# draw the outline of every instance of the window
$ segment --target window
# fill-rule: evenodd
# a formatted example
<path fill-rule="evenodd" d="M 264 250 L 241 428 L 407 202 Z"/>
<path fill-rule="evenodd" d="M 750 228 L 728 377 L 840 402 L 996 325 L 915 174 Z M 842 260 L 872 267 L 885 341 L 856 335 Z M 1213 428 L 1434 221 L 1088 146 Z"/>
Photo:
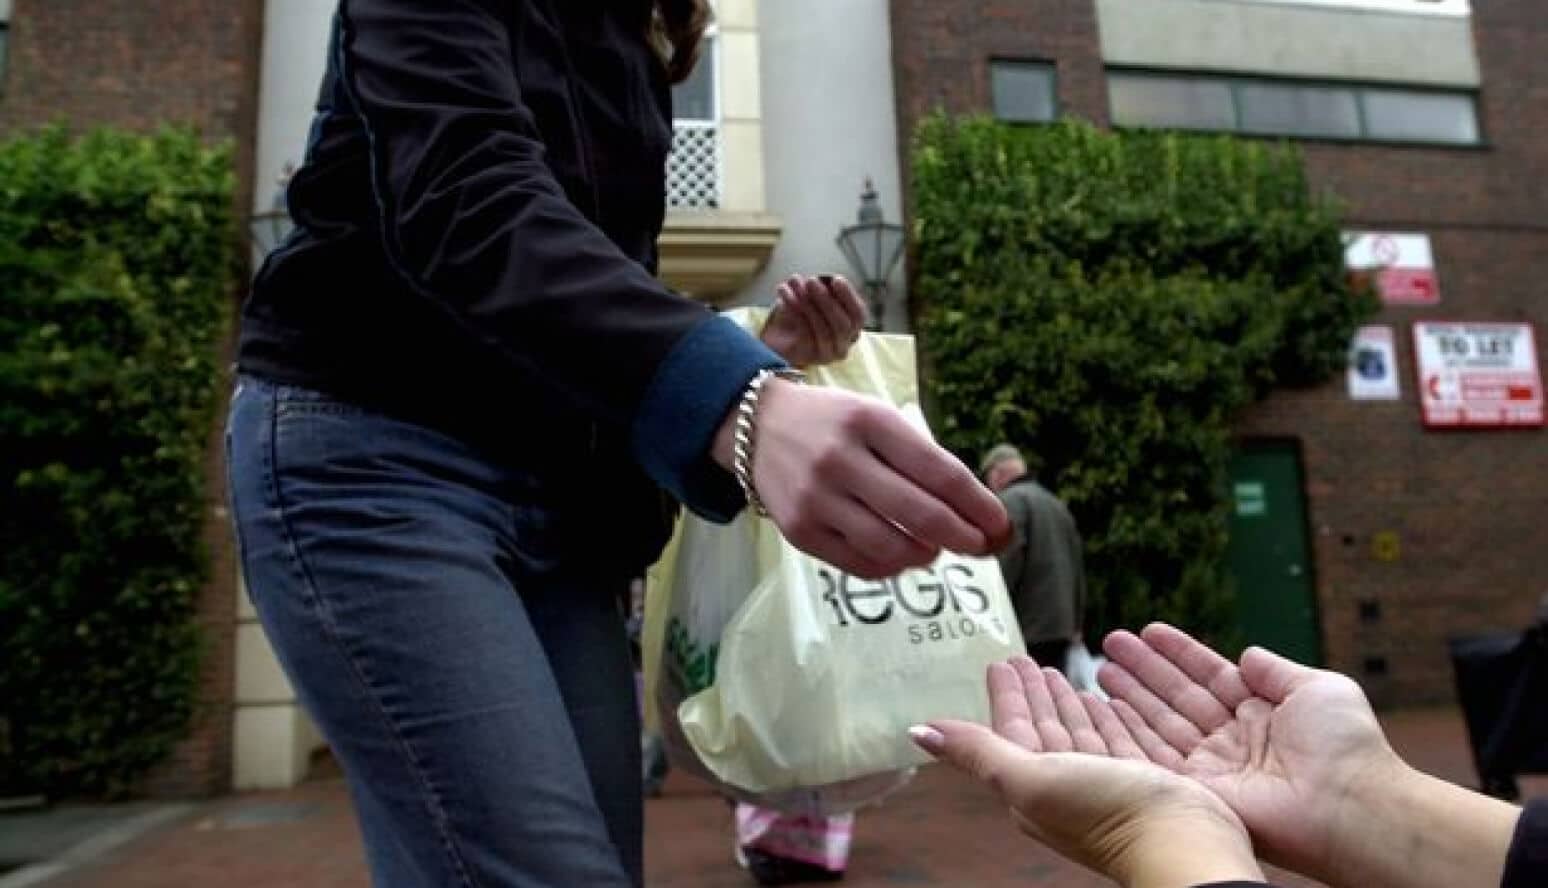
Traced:
<path fill-rule="evenodd" d="M 675 210 L 714 210 L 720 207 L 721 179 L 718 86 L 718 42 L 711 33 L 702 51 L 700 61 L 689 78 L 673 87 L 674 138 L 668 161 L 668 207 Z"/>
<path fill-rule="evenodd" d="M 1113 120 L 1120 125 L 1210 130 L 1228 130 L 1236 128 L 1234 105 L 1230 87 L 1224 83 L 1200 78 L 1170 77 L 1164 78 L 1144 75 L 1112 74 L 1109 79 Z"/>
<path fill-rule="evenodd" d="M 1198 74 L 1164 74 L 1129 71 L 1110 71 L 1108 80 L 1113 121 L 1120 126 L 1237 132 L 1258 135 L 1468 145 L 1480 142 L 1476 97 L 1471 92 L 1385 87 Z"/>
<path fill-rule="evenodd" d="M 1470 0 L 1260 0 L 1260 2 L 1289 3 L 1305 5 L 1323 6 L 1396 12 L 1410 14 L 1453 16 L 1466 16 L 1470 14 Z"/>
<path fill-rule="evenodd" d="M 673 87 L 673 112 L 675 120 L 711 123 L 716 122 L 716 56 L 712 41 L 702 49 L 700 60 L 689 78 Z"/>
<path fill-rule="evenodd" d="M 990 82 L 994 114 L 1000 120 L 1010 122 L 1051 122 L 1057 115 L 1057 103 L 1054 65 L 1043 62 L 997 61 L 990 62 Z"/>
<path fill-rule="evenodd" d="M 1470 95 L 1458 93 L 1423 92 L 1374 88 L 1363 91 L 1365 122 L 1371 138 L 1402 141 L 1437 142 L 1476 144 L 1480 139 L 1475 98 Z"/>
<path fill-rule="evenodd" d="M 1240 85 L 1236 91 L 1240 116 L 1240 128 L 1243 132 L 1315 137 L 1359 138 L 1361 131 L 1359 103 L 1354 89 L 1339 87 L 1325 87 L 1266 82 L 1248 82 Z"/>

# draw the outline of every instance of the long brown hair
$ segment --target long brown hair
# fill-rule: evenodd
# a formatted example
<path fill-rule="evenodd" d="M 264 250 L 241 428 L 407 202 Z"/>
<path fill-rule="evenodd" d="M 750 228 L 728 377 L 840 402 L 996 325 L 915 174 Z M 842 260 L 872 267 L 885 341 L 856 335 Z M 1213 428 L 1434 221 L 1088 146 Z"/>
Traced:
<path fill-rule="evenodd" d="M 706 31 L 713 20 L 713 13 L 708 0 L 656 0 L 652 26 L 653 37 L 666 67 L 670 81 L 675 84 L 688 79 L 699 59 Z"/>

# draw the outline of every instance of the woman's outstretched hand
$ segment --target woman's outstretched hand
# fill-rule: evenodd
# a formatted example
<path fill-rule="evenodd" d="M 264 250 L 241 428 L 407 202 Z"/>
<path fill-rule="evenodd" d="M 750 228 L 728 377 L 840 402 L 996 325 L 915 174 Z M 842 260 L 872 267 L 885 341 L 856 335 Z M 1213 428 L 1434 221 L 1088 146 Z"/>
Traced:
<path fill-rule="evenodd" d="M 1176 628 L 1154 623 L 1138 635 L 1115 631 L 1103 645 L 1111 662 L 1101 668 L 1100 683 L 1113 697 L 1113 706 L 1149 758 L 1208 787 L 1243 820 L 1266 859 L 1336 886 L 1383 888 L 1498 884 L 1518 809 L 1415 771 L 1393 752 L 1362 689 L 1346 675 L 1306 667 L 1260 648 L 1249 648 L 1235 664 Z"/>
<path fill-rule="evenodd" d="M 1028 657 L 989 667 L 988 680 L 993 728 L 948 720 L 910 731 L 921 748 L 992 787 L 1009 806 L 1019 828 L 1062 854 L 1131 888 L 1179 888 L 1225 881 L 1262 879 L 1247 832 L 1240 819 L 1215 795 L 1199 783 L 1150 762 L 1139 742 L 1110 706 L 1090 694 L 1077 694 L 1057 671 L 1041 669 Z"/>
<path fill-rule="evenodd" d="M 854 576 L 876 580 L 933 563 L 942 550 L 975 555 L 993 554 L 1008 543 L 1012 530 L 1003 504 L 959 461 L 907 421 L 898 410 L 877 400 L 833 389 L 810 387 L 774 378 L 764 385 L 760 400 L 752 477 L 757 491 L 781 532 L 796 547 Z M 732 467 L 735 421 L 734 410 L 723 423 L 712 449 L 715 460 L 728 471 Z"/>

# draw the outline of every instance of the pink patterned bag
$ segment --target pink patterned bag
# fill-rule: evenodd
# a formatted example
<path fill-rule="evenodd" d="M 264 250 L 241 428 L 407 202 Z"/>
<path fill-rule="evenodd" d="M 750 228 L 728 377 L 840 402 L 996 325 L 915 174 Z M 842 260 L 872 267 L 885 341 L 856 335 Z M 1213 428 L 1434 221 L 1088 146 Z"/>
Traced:
<path fill-rule="evenodd" d="M 760 852 L 780 859 L 808 864 L 835 874 L 844 872 L 847 867 L 855 817 L 851 814 L 828 816 L 792 815 L 739 802 L 736 807 L 736 823 L 739 847 Z"/>

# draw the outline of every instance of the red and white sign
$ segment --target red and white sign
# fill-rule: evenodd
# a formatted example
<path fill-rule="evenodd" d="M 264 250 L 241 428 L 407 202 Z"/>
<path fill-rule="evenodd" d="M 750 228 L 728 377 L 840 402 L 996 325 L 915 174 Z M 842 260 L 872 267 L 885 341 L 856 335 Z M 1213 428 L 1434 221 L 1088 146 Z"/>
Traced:
<path fill-rule="evenodd" d="M 1429 236 L 1422 234 L 1403 233 L 1349 232 L 1346 250 L 1346 267 L 1352 272 L 1373 275 L 1376 287 L 1384 303 L 1402 305 L 1432 305 L 1440 302 L 1440 294 Z"/>
<path fill-rule="evenodd" d="M 1532 325 L 1522 323 L 1422 322 L 1413 325 L 1419 388 L 1425 426 L 1434 427 L 1539 427 L 1544 425 L 1544 388 Z"/>

